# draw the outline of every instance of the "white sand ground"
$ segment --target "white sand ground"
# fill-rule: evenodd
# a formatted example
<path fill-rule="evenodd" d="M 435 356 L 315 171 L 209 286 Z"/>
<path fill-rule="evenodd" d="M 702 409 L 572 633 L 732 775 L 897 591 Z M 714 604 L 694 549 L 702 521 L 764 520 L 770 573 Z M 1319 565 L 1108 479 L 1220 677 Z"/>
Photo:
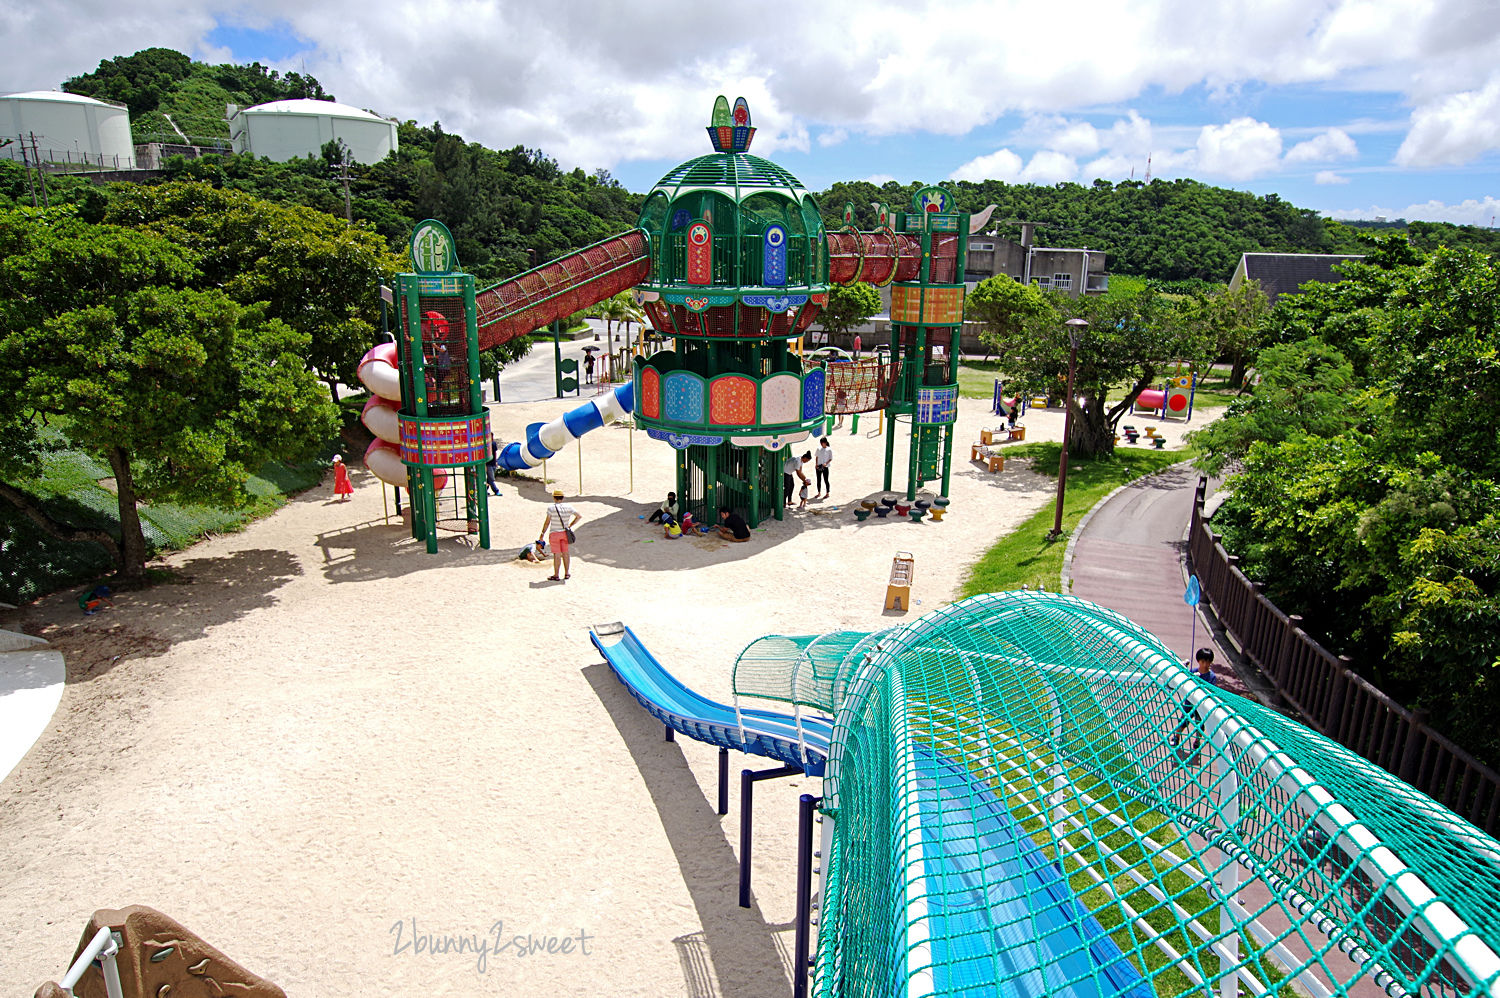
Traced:
<path fill-rule="evenodd" d="M 548 567 L 512 561 L 517 547 L 537 534 L 546 500 L 539 481 L 509 481 L 491 509 L 494 550 L 472 550 L 451 535 L 431 557 L 383 515 L 380 483 L 358 470 L 352 502 L 332 503 L 331 481 L 239 534 L 216 537 L 166 559 L 182 583 L 119 595 L 115 610 L 83 619 L 67 593 L 0 616 L 0 625 L 42 635 L 67 656 L 68 684 L 51 726 L 0 787 L 0 994 L 22 995 L 61 973 L 92 910 L 140 902 L 160 908 L 295 996 L 456 994 L 782 996 L 789 990 L 797 795 L 820 790 L 818 779 L 768 781 L 756 788 L 755 909 L 736 907 L 738 771 L 771 761 L 734 755 L 731 815 L 715 815 L 716 749 L 680 737 L 673 744 L 623 690 L 586 639 L 590 624 L 623 620 L 689 685 L 727 700 L 734 655 L 760 634 L 884 628 L 904 618 L 881 610 L 891 558 L 898 549 L 915 553 L 917 614 L 955 598 L 967 566 L 997 537 L 1052 499 L 1052 481 L 1015 464 L 994 476 L 969 463 L 967 441 L 992 420 L 985 403 L 965 401 L 946 522 L 853 521 L 848 504 L 879 489 L 883 441 L 865 434 L 834 436 L 833 501 L 760 529 L 745 546 L 704 538 L 668 542 L 639 519 L 671 486 L 672 450 L 634 432 L 634 491 L 628 494 L 631 431 L 609 426 L 582 439 L 583 489 L 576 454 L 565 450 L 547 471 L 584 515 L 570 583 L 547 583 Z M 490 955 L 421 952 L 425 940 L 463 934 L 487 946 L 520 935 L 585 938 L 588 952 L 524 954 L 516 944 Z M 502 438 L 577 401 L 501 406 L 496 422 Z M 1054 410 L 1027 418 L 1030 439 L 1057 439 L 1063 416 Z"/>

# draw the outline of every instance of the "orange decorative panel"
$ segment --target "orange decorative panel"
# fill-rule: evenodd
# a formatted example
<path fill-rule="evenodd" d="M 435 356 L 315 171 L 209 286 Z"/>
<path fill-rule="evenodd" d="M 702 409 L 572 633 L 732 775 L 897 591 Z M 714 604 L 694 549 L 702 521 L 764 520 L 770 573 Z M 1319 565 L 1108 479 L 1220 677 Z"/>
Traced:
<path fill-rule="evenodd" d="M 645 418 L 654 419 L 660 419 L 660 377 L 657 371 L 649 367 L 643 367 L 640 372 L 640 411 Z"/>
<path fill-rule="evenodd" d="M 710 389 L 710 423 L 718 425 L 751 426 L 756 425 L 756 384 L 751 378 L 738 376 L 716 378 Z"/>
<path fill-rule="evenodd" d="M 891 318 L 893 322 L 914 325 L 957 323 L 962 320 L 964 293 L 962 288 L 928 288 L 924 290 L 918 287 L 896 285 L 892 289 Z"/>

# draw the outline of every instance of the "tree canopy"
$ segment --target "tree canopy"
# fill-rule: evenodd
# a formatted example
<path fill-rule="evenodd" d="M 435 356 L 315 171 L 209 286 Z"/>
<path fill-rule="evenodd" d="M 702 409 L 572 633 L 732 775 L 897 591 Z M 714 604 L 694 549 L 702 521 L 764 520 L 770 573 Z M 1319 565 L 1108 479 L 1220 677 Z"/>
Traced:
<path fill-rule="evenodd" d="M 880 311 L 882 304 L 880 295 L 874 286 L 864 282 L 856 282 L 846 285 L 835 285 L 830 287 L 828 304 L 817 315 L 817 323 L 830 334 L 841 335 L 862 324 Z"/>
<path fill-rule="evenodd" d="M 125 187 L 117 193 L 106 213 L 106 221 L 149 230 L 193 252 L 204 286 L 220 288 L 241 305 L 259 305 L 267 317 L 279 319 L 308 336 L 305 363 L 333 388 L 336 383 L 354 384 L 357 361 L 375 340 L 379 311 L 378 286 L 400 270 L 400 263 L 376 234 L 315 210 L 272 203 L 234 190 L 215 189 L 202 183 L 173 183 L 152 187 Z"/>
<path fill-rule="evenodd" d="M 1264 197 L 1181 179 L 1111 183 L 1101 180 L 1088 187 L 1072 183 L 1052 185 L 1010 184 L 991 180 L 946 182 L 958 204 L 976 212 L 988 204 L 998 205 L 987 228 L 1008 239 L 1019 240 L 1021 222 L 1035 223 L 1034 245 L 1082 247 L 1107 252 L 1110 271 L 1169 281 L 1192 279 L 1226 283 L 1244 252 L 1261 251 L 1324 253 L 1361 251 L 1354 231 L 1271 194 Z M 883 202 L 899 210 L 924 183 L 874 185 L 860 181 L 836 184 L 819 196 L 826 226 L 842 225 L 842 205 L 853 202 L 860 228 L 872 228 L 878 223 L 872 202 Z"/>
<path fill-rule="evenodd" d="M 1431 711 L 1434 725 L 1492 763 L 1500 760 L 1500 737 L 1490 720 L 1500 705 L 1500 426 L 1495 416 L 1500 384 L 1500 263 L 1471 249 L 1442 249 L 1415 263 L 1410 248 L 1392 246 L 1350 269 L 1349 279 L 1280 300 L 1271 320 L 1272 337 L 1286 342 L 1261 353 L 1261 384 L 1223 420 L 1200 435 L 1210 466 L 1243 460 L 1214 523 L 1248 572 L 1284 610 L 1306 613 L 1307 626 L 1354 659 L 1360 671 L 1400 700 Z"/>
<path fill-rule="evenodd" d="M 1148 287 L 1074 299 L 1063 293 L 1023 289 L 1019 295 L 997 283 L 986 290 L 984 309 L 993 301 L 1012 301 L 1022 308 L 1006 312 L 1006 321 L 989 326 L 980 336 L 999 356 L 1009 379 L 1007 390 L 1065 400 L 1071 346 L 1068 319 L 1083 319 L 1088 326 L 1076 331 L 1078 341 L 1072 405 L 1077 406 L 1068 447 L 1082 457 L 1113 452 L 1115 428 L 1142 391 L 1152 386 L 1179 363 L 1191 367 L 1204 359 L 1208 342 L 1197 326 L 1186 319 L 1178 302 Z M 1006 276 L 992 280 L 1016 283 Z M 1112 398 L 1120 385 L 1127 386 Z"/>
<path fill-rule="evenodd" d="M 24 211 L 0 211 L 0 453 L 0 472 L 8 482 L 37 473 L 44 429 L 53 421 L 65 421 L 73 444 L 110 465 L 122 532 L 116 554 L 127 577 L 143 574 L 147 548 L 136 509 L 137 500 L 153 497 L 240 503 L 248 473 L 272 457 L 303 457 L 334 429 L 333 407 L 303 360 L 311 336 L 269 316 L 263 307 L 243 307 L 217 287 L 203 287 L 196 254 L 149 230 L 83 222 L 60 207 L 40 216 Z M 0 494 L 44 524 L 47 518 L 8 484 Z"/>

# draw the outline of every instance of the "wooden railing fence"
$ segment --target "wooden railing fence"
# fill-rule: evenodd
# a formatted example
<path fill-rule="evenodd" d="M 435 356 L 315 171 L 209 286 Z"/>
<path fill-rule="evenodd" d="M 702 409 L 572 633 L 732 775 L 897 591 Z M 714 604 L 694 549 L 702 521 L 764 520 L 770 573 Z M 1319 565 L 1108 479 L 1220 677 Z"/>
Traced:
<path fill-rule="evenodd" d="M 1500 776 L 1425 723 L 1425 712 L 1406 709 L 1354 671 L 1349 658 L 1332 654 L 1302 629 L 1303 617 L 1282 613 L 1238 567 L 1239 557 L 1228 553 L 1202 516 L 1207 482 L 1200 477 L 1193 508 L 1188 541 L 1189 564 L 1220 621 L 1248 657 L 1309 726 L 1382 767 L 1493 835 L 1500 824 Z"/>

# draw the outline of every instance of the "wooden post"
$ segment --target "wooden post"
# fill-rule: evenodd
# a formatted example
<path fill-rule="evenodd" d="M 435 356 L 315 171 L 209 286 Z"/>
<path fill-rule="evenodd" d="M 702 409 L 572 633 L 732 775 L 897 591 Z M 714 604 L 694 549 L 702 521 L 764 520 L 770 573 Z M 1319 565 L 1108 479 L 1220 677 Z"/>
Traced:
<path fill-rule="evenodd" d="M 1285 692 L 1286 682 L 1286 673 L 1289 668 L 1295 640 L 1295 632 L 1300 629 L 1303 622 L 1303 617 L 1294 614 L 1288 616 L 1287 623 L 1276 659 L 1272 666 L 1272 677 L 1279 690 Z"/>
<path fill-rule="evenodd" d="M 1421 751 L 1423 740 L 1423 732 L 1429 715 L 1426 710 L 1417 709 L 1412 711 L 1407 724 L 1407 735 L 1403 748 L 1399 770 L 1400 778 L 1415 787 L 1420 776 Z"/>

